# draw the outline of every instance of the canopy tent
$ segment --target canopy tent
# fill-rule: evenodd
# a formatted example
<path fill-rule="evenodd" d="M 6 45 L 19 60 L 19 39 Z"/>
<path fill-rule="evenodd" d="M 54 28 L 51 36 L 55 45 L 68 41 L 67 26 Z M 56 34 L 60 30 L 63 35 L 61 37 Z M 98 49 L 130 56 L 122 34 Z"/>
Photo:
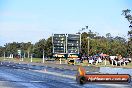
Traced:
<path fill-rule="evenodd" d="M 100 54 L 100 56 L 106 57 L 104 56 L 110 56 L 106 54 Z"/>

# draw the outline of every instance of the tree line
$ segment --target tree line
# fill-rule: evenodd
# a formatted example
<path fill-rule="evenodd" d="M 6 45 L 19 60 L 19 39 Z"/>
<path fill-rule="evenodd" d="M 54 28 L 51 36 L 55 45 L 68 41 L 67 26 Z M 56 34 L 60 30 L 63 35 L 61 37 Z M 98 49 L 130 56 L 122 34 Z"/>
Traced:
<path fill-rule="evenodd" d="M 123 10 L 122 13 L 128 21 L 130 24 L 130 31 L 128 31 L 128 35 L 129 37 L 127 41 L 125 38 L 118 36 L 114 37 L 109 33 L 108 33 L 104 36 L 97 35 L 95 31 L 95 33 L 90 30 L 87 32 L 83 32 L 81 35 L 81 48 L 80 52 L 81 54 L 85 54 L 87 55 L 89 51 L 89 55 L 94 55 L 100 53 L 104 53 L 110 55 L 114 55 L 119 54 L 125 57 L 132 57 L 132 16 L 130 15 L 130 11 L 132 10 L 126 9 L 127 10 Z M 2 57 L 4 54 L 5 52 L 5 56 L 9 56 L 11 54 L 15 55 L 14 56 L 14 57 L 18 55 L 18 50 L 21 50 L 21 52 L 23 55 L 23 57 L 30 57 L 30 54 L 33 54 L 33 57 L 37 57 L 42 58 L 43 54 L 43 50 L 45 50 L 45 57 L 52 57 L 52 38 L 51 36 L 47 39 L 41 39 L 37 42 L 34 44 L 33 44 L 30 42 L 25 43 L 23 42 L 20 43 L 16 42 L 11 43 L 7 43 L 3 46 L 0 46 L 0 56 Z M 89 50 L 88 49 L 88 39 L 89 41 Z M 89 36 L 89 39 L 88 38 Z"/>
<path fill-rule="evenodd" d="M 113 37 L 112 36 L 110 33 L 107 33 L 106 36 L 100 36 L 90 30 L 88 31 L 90 32 L 83 32 L 81 35 L 81 48 L 80 53 L 85 54 L 87 55 L 88 53 L 88 41 L 87 37 L 89 37 L 89 55 L 94 55 L 100 53 L 104 53 L 109 55 L 113 55 L 120 54 L 125 57 L 128 56 L 129 56 L 129 54 L 127 50 L 128 50 L 128 41 L 124 38 L 119 36 Z M 18 55 L 18 50 L 21 50 L 21 54 L 22 53 L 24 57 L 28 57 L 29 58 L 31 53 L 32 55 L 33 53 L 33 57 L 37 57 L 42 58 L 43 54 L 43 49 L 45 52 L 45 57 L 52 57 L 52 37 L 47 38 L 49 39 L 41 39 L 37 42 L 34 44 L 33 44 L 30 42 L 25 43 L 23 42 L 20 43 L 16 42 L 11 43 L 7 43 L 3 46 L 4 47 L 0 46 L 0 56 L 3 56 L 5 51 L 5 55 L 8 56 L 13 53 L 14 57 Z"/>
<path fill-rule="evenodd" d="M 37 42 L 34 44 L 33 44 L 30 42 L 25 43 L 23 42 L 20 43 L 16 42 L 11 43 L 7 43 L 3 46 L 0 46 L 0 57 L 4 56 L 4 52 L 5 54 L 5 56 L 8 57 L 11 55 L 9 54 L 13 54 L 15 58 L 18 54 L 18 50 L 21 50 L 21 53 L 24 59 L 25 57 L 30 58 L 30 55 L 33 54 L 33 57 L 37 57 L 41 58 L 43 54 L 42 55 L 43 50 L 42 52 L 43 48 L 46 52 L 45 53 L 46 58 L 47 57 L 51 57 L 52 53 L 51 55 L 52 50 L 51 52 L 52 48 L 52 44 L 51 37 L 50 37 L 46 40 L 47 39 L 42 39 Z"/>

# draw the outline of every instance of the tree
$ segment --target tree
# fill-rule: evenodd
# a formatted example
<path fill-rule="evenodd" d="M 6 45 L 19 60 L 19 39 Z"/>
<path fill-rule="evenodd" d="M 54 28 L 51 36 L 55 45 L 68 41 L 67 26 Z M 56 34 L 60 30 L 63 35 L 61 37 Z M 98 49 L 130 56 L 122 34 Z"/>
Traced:
<path fill-rule="evenodd" d="M 88 35 L 88 37 L 93 38 L 97 35 L 94 33 L 90 30 L 89 30 Z"/>
<path fill-rule="evenodd" d="M 27 45 L 27 50 L 26 50 L 28 54 L 28 59 L 30 57 L 30 53 L 32 50 L 33 45 L 30 43 L 32 42 L 28 42 Z"/>
<path fill-rule="evenodd" d="M 0 47 L 0 57 L 3 57 L 4 56 L 5 48 L 1 46 Z"/>
<path fill-rule="evenodd" d="M 16 42 L 12 42 L 14 43 L 6 43 L 5 47 L 6 55 L 7 56 L 9 57 L 11 53 L 12 54 L 15 56 L 17 55 L 17 47 L 21 47 L 19 46 L 18 46 Z"/>
<path fill-rule="evenodd" d="M 82 40 L 81 45 L 81 51 L 83 54 L 87 54 L 88 52 L 87 53 L 88 49 L 87 51 L 88 47 L 87 49 L 88 42 L 86 41 L 88 41 L 87 36 L 88 38 L 88 33 L 84 32 L 81 34 L 81 42 Z"/>
<path fill-rule="evenodd" d="M 130 26 L 130 31 L 128 31 L 129 40 L 128 41 L 128 49 L 127 50 L 130 56 L 132 57 L 132 16 L 130 14 L 131 10 L 128 9 L 126 10 L 121 11 L 124 13 L 122 13 L 129 22 L 130 24 L 129 28 Z"/>
<path fill-rule="evenodd" d="M 129 9 L 125 9 L 127 10 L 122 10 L 122 15 L 127 16 L 128 14 L 128 12 L 129 14 L 131 10 Z"/>
<path fill-rule="evenodd" d="M 46 47 L 46 40 L 44 39 L 40 39 L 38 43 L 37 41 L 34 46 L 34 51 L 35 57 L 43 58 L 42 57 L 43 53 L 42 53 L 44 48 L 45 51 Z M 48 47 L 47 46 L 47 48 L 48 48 Z"/>
<path fill-rule="evenodd" d="M 49 37 L 46 41 L 46 46 L 45 51 L 46 49 L 45 55 L 48 57 L 52 57 L 52 48 L 53 50 L 52 41 L 52 37 Z"/>

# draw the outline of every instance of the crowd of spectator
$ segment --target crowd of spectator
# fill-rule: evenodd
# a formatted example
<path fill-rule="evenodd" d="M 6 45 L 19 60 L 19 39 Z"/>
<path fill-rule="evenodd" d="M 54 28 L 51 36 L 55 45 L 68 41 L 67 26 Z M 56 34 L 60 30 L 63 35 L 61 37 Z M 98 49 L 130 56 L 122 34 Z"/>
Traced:
<path fill-rule="evenodd" d="M 125 65 L 126 65 L 132 61 L 132 59 L 130 58 L 125 58 L 120 55 L 117 54 L 116 56 L 110 56 L 106 54 L 102 54 L 104 53 L 100 54 L 97 54 L 92 56 L 82 55 L 81 59 L 80 57 L 80 62 L 81 62 L 85 61 L 83 60 L 88 61 L 89 64 L 93 64 L 94 65 L 98 63 L 101 63 L 105 61 L 105 64 L 107 60 L 109 63 L 109 64 L 118 66 Z"/>

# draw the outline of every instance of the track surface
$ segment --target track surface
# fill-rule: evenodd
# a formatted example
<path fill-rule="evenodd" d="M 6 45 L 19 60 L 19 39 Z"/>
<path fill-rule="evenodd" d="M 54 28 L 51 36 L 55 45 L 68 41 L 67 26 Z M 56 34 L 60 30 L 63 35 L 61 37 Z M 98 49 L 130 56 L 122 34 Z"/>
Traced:
<path fill-rule="evenodd" d="M 76 71 L 68 70 L 66 70 L 54 68 L 42 66 L 38 66 L 32 65 L 11 63 L 5 62 L 1 62 L 0 65 L 0 88 L 132 88 L 132 82 L 129 84 L 117 84 L 95 83 L 91 83 L 83 85 L 80 85 L 76 83 L 75 78 Z"/>

